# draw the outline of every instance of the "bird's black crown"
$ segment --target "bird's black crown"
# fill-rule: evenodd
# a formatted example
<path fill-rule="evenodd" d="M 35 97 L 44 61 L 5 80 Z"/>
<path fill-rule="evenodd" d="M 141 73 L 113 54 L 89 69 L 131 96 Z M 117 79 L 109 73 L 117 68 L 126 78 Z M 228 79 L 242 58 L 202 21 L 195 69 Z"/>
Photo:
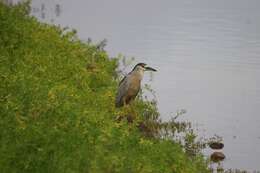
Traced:
<path fill-rule="evenodd" d="M 139 63 L 135 65 L 134 69 L 138 66 L 142 66 L 143 68 L 147 65 L 144 63 Z"/>

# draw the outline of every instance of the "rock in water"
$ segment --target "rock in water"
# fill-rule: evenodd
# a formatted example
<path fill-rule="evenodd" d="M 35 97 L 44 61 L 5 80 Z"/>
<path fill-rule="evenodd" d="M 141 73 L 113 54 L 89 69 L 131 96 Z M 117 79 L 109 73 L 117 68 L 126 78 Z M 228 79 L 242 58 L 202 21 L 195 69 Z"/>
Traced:
<path fill-rule="evenodd" d="M 222 149 L 224 146 L 225 145 L 221 142 L 210 142 L 209 145 L 210 148 L 213 149 Z"/>
<path fill-rule="evenodd" d="M 215 152 L 211 154 L 210 159 L 211 161 L 216 162 L 223 161 L 225 159 L 225 155 L 221 152 Z"/>

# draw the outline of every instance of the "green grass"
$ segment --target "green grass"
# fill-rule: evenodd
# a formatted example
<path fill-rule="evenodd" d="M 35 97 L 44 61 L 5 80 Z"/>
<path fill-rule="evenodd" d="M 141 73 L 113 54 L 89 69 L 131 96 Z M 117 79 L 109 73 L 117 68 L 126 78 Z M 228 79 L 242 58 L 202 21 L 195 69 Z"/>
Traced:
<path fill-rule="evenodd" d="M 115 92 L 118 84 L 116 69 L 118 64 L 118 60 L 109 58 L 106 52 L 98 49 L 92 44 L 85 44 L 78 39 L 74 32 L 67 32 L 58 27 L 41 23 L 28 15 L 27 5 L 20 5 L 12 7 L 8 7 L 0 3 L 0 138 L 0 173 L 7 173 L 84 173 L 118 172 L 127 173 L 166 173 L 170 172 L 183 173 L 196 173 L 208 172 L 204 159 L 200 156 L 191 158 L 184 151 L 183 147 L 173 141 L 146 137 L 140 132 L 135 123 L 130 124 L 125 121 L 115 122 L 116 116 L 127 113 L 125 109 L 116 109 L 114 105 Z M 157 115 L 156 107 L 151 103 L 139 100 L 134 106 L 140 120 L 145 115 Z"/>

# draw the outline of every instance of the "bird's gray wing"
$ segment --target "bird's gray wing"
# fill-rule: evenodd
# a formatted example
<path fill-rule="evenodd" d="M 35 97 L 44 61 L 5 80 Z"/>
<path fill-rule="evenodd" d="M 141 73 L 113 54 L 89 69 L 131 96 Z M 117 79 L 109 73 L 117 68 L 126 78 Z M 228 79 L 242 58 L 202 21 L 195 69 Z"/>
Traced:
<path fill-rule="evenodd" d="M 122 80 L 119 82 L 119 87 L 120 85 L 126 78 L 126 76 L 124 76 Z"/>
<path fill-rule="evenodd" d="M 123 104 L 123 98 L 126 94 L 129 88 L 129 83 L 128 79 L 129 77 L 128 75 L 126 76 L 120 81 L 116 97 L 116 107 L 117 107 L 123 106 L 124 102 Z"/>

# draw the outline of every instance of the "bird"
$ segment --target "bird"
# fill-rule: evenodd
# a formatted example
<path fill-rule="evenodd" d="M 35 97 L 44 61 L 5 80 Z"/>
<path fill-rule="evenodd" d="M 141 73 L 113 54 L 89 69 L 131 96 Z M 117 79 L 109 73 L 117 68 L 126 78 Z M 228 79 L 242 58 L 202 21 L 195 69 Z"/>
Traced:
<path fill-rule="evenodd" d="M 145 71 L 157 71 L 157 70 L 151 67 L 148 67 L 147 64 L 143 63 L 139 63 L 135 65 L 135 66 L 130 73 L 129 73 L 119 82 L 119 86 L 117 92 L 115 102 L 115 106 L 118 107 L 122 107 L 128 104 L 135 99 L 139 91 L 141 86 L 141 82 Z"/>

